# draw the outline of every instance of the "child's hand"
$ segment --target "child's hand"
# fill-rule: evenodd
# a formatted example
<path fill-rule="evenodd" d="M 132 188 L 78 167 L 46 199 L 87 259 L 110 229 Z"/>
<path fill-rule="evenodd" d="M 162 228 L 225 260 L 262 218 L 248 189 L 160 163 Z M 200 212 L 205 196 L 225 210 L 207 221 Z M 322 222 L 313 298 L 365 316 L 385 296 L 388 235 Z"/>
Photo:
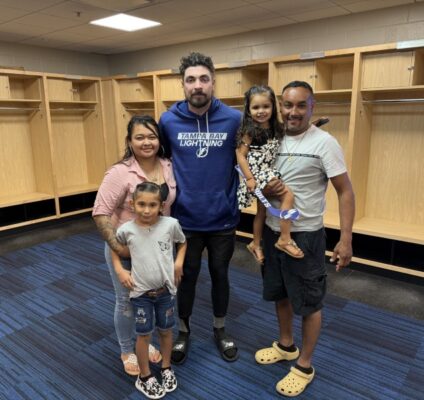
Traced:
<path fill-rule="evenodd" d="M 253 178 L 246 180 L 246 184 L 248 191 L 249 192 L 253 192 L 255 190 L 256 186 L 256 180 Z"/>
<path fill-rule="evenodd" d="M 117 273 L 117 275 L 119 280 L 122 285 L 127 288 L 131 290 L 134 288 L 134 281 L 132 277 L 131 276 L 130 271 L 123 269 Z"/>
<path fill-rule="evenodd" d="M 181 277 L 183 276 L 183 266 L 176 263 L 174 266 L 174 278 L 175 286 L 177 286 L 178 287 L 181 281 Z"/>

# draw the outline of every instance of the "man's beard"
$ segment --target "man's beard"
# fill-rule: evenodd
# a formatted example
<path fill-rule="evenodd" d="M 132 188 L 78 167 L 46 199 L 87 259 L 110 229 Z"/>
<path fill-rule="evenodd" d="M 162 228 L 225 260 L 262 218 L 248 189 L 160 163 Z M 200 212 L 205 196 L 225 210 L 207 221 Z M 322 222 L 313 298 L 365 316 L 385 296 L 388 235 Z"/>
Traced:
<path fill-rule="evenodd" d="M 202 93 L 202 94 L 196 93 L 198 94 L 193 95 L 189 95 L 191 96 L 187 99 L 191 106 L 192 106 L 196 108 L 201 108 L 205 106 L 209 103 L 211 99 L 206 95 Z"/>

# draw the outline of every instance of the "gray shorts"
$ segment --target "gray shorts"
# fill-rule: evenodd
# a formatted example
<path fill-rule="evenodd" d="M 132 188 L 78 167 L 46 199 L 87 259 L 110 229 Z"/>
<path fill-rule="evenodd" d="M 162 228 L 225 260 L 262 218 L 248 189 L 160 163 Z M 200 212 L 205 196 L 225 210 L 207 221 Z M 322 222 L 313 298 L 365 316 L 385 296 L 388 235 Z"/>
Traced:
<path fill-rule="evenodd" d="M 290 300 L 294 313 L 298 315 L 307 316 L 321 309 L 326 292 L 326 270 L 325 259 L 326 241 L 324 228 L 317 231 L 307 232 L 292 232 L 292 237 L 305 254 L 304 258 L 296 259 L 275 248 L 274 244 L 278 239 L 280 233 L 272 231 L 269 227 L 265 226 L 263 239 L 264 245 L 265 263 L 263 267 L 263 298 L 268 301 L 278 301 L 286 298 Z"/>

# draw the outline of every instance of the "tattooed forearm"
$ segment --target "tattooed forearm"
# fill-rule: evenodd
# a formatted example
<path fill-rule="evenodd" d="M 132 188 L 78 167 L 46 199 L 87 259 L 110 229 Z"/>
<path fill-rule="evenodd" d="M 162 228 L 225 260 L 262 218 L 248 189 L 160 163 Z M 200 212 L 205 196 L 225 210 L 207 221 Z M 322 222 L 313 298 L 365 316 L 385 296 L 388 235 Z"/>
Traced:
<path fill-rule="evenodd" d="M 108 244 L 110 248 L 119 254 L 122 249 L 122 245 L 117 241 L 115 233 L 116 232 L 112 224 L 110 216 L 100 215 L 93 217 L 96 225 L 99 231 L 103 238 Z"/>

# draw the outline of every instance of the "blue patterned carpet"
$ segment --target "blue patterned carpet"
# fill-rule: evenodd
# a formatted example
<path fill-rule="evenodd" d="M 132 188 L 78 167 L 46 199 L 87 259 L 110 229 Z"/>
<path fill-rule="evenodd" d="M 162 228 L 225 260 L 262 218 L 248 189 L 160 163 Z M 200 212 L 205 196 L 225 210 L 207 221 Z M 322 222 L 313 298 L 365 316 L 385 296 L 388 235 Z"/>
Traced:
<path fill-rule="evenodd" d="M 113 324 L 113 295 L 110 279 L 103 258 L 103 243 L 95 232 L 72 236 L 0 256 L 0 399 L 15 400 L 23 399 L 124 400 L 144 398 L 134 387 L 134 379 L 124 374 L 120 360 Z M 424 399 L 424 323 L 409 318 L 329 295 L 324 313 L 324 325 L 313 363 L 317 372 L 314 381 L 298 399 L 319 400 L 377 399 L 381 400 Z M 220 358 L 212 339 L 212 319 L 209 294 L 210 286 L 207 268 L 203 268 L 200 278 L 194 315 L 191 351 L 188 361 L 182 366 L 175 368 L 179 383 L 177 391 L 165 397 L 171 399 L 212 399 L 237 400 L 283 398 L 274 391 L 275 383 L 288 372 L 290 365 L 283 363 L 259 367 L 252 358 L 256 349 L 269 345 L 278 334 L 273 305 L 261 300 L 261 282 L 258 274 L 250 273 L 234 265 L 231 271 L 232 295 L 226 330 L 237 340 L 241 357 L 236 363 L 227 363 Z M 295 327 L 296 340 L 300 344 L 300 321 L 296 318 Z"/>

